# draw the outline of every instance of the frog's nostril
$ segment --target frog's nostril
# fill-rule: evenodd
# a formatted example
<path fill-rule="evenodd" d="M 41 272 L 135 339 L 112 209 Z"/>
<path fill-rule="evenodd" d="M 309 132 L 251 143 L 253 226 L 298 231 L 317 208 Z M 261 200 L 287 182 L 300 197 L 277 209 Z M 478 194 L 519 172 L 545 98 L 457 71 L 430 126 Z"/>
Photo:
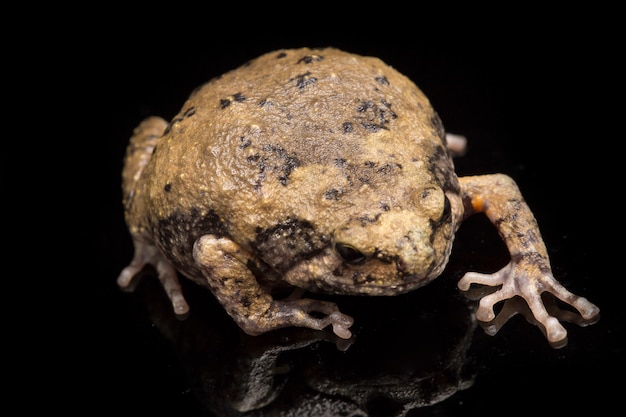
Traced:
<path fill-rule="evenodd" d="M 396 263 L 398 271 L 403 272 L 407 271 L 408 267 L 408 265 L 403 259 L 399 258 L 396 261 Z"/>

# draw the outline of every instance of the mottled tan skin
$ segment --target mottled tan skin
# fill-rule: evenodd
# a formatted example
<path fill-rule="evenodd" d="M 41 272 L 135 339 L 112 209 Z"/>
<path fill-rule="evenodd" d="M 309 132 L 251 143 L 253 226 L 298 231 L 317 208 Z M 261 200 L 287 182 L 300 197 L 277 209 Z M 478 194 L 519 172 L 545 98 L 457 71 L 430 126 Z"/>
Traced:
<path fill-rule="evenodd" d="M 499 231 L 511 254 L 510 264 L 494 274 L 467 273 L 459 282 L 460 289 L 468 289 L 471 283 L 503 286 L 481 300 L 476 316 L 485 322 L 494 318 L 493 305 L 517 294 L 525 299 L 551 341 L 563 340 L 567 333 L 558 320 L 548 314 L 539 295 L 546 290 L 577 309 L 585 319 L 599 314 L 598 308 L 585 299 L 569 292 L 552 277 L 547 251 L 534 218 L 512 178 L 500 174 L 457 178 L 442 123 L 426 97 L 410 80 L 376 58 L 359 56 L 331 48 L 272 51 L 197 88 L 170 123 L 156 117 L 147 118 L 136 129 L 128 147 L 123 176 L 125 216 L 135 245 L 135 255 L 130 265 L 122 271 L 117 283 L 125 289 L 146 263 L 154 265 L 177 314 L 185 314 L 190 310 L 182 294 L 177 271 L 211 290 L 228 313 L 246 333 L 253 335 L 292 325 L 321 329 L 331 324 L 338 337 L 349 338 L 353 319 L 340 312 L 336 304 L 302 297 L 300 292 L 280 301 L 272 296 L 272 287 L 289 286 L 314 292 L 388 296 L 411 291 L 435 279 L 445 269 L 456 231 L 464 218 L 483 211 Z"/>

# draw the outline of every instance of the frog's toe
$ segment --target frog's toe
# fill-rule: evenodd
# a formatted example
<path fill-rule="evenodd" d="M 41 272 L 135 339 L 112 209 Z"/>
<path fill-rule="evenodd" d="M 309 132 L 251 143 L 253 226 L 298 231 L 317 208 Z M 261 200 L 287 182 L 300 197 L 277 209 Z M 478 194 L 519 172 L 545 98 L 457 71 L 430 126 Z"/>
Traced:
<path fill-rule="evenodd" d="M 550 277 L 544 278 L 544 284 L 546 287 L 546 291 L 552 294 L 564 302 L 575 308 L 585 320 L 593 319 L 598 316 L 600 312 L 599 308 L 585 298 L 574 294 Z"/>
<path fill-rule="evenodd" d="M 470 286 L 473 284 L 493 286 L 497 286 L 503 283 L 504 274 L 500 271 L 491 274 L 487 274 L 475 272 L 469 272 L 465 273 L 463 277 L 458 281 L 457 285 L 460 290 L 465 291 L 469 290 Z"/>
<path fill-rule="evenodd" d="M 559 342 L 567 338 L 567 332 L 556 317 L 548 316 L 542 323 L 545 329 L 547 340 L 552 343 Z"/>
<path fill-rule="evenodd" d="M 476 312 L 476 318 L 480 321 L 485 322 L 489 322 L 495 318 L 494 308 L 494 304 L 484 298 L 480 300 L 478 308 Z"/>
<path fill-rule="evenodd" d="M 332 324 L 334 334 L 343 339 L 349 339 L 352 334 L 348 329 L 354 322 L 353 318 L 340 312 L 336 304 L 331 302 L 304 298 L 306 299 L 273 301 L 270 319 L 266 322 L 253 324 L 259 326 L 265 327 L 264 331 L 287 326 L 297 326 L 306 327 L 317 330 L 321 330 Z M 324 315 L 323 317 L 314 316 L 310 313 L 320 313 Z"/>
<path fill-rule="evenodd" d="M 541 291 L 538 291 L 535 286 L 526 285 L 520 288 L 519 294 L 527 303 L 535 319 L 543 328 L 545 335 L 549 342 L 553 343 L 565 340 L 567 336 L 567 332 L 560 322 L 557 318 L 548 313 L 546 306 L 541 297 Z M 545 276 L 542 280 L 545 290 L 560 298 L 567 294 L 568 297 L 574 296 L 557 283 L 549 276 Z"/>
<path fill-rule="evenodd" d="M 476 318 L 481 321 L 485 322 L 489 322 L 495 318 L 494 306 L 501 301 L 510 298 L 514 296 L 504 289 L 501 289 L 493 293 L 484 297 L 480 300 L 478 308 L 476 312 Z"/>
<path fill-rule="evenodd" d="M 186 316 L 189 312 L 190 308 L 181 292 L 177 294 L 170 295 L 172 306 L 174 311 L 177 316 Z"/>
<path fill-rule="evenodd" d="M 587 300 L 586 298 L 578 296 L 568 292 L 569 296 L 561 296 L 561 294 L 553 291 L 548 291 L 550 292 L 562 301 L 570 305 L 576 309 L 584 320 L 590 322 L 595 319 L 599 318 L 600 310 L 597 306 Z"/>
<path fill-rule="evenodd" d="M 580 313 L 582 317 L 586 320 L 592 320 L 600 316 L 600 309 L 595 305 L 587 300 L 586 298 L 581 297 L 575 301 L 574 306 Z"/>
<path fill-rule="evenodd" d="M 495 318 L 494 306 L 504 300 L 514 297 L 516 294 L 512 287 L 504 285 L 496 291 L 481 298 L 476 313 L 476 318 L 481 321 L 488 322 Z M 459 288 L 464 289 L 466 285 L 468 289 L 471 283 L 494 286 L 502 284 L 502 277 L 501 273 L 485 274 L 470 272 L 463 277 L 463 279 L 468 279 L 459 284 Z"/>
<path fill-rule="evenodd" d="M 120 274 L 117 279 L 117 283 L 120 288 L 124 290 L 130 290 L 133 279 L 141 270 L 144 266 L 143 264 L 139 265 L 135 264 L 130 264 L 122 270 Z"/>
<path fill-rule="evenodd" d="M 328 316 L 332 324 L 333 332 L 339 337 L 343 339 L 347 339 L 351 338 L 352 334 L 349 329 L 352 325 L 354 323 L 354 319 L 350 316 L 344 314 L 338 311 L 335 311 Z"/>
<path fill-rule="evenodd" d="M 172 265 L 167 261 L 161 258 L 156 265 L 159 279 L 170 301 L 176 315 L 183 316 L 189 313 L 189 307 L 183 295 L 182 288 L 176 271 Z"/>
<path fill-rule="evenodd" d="M 333 323 L 333 331 L 336 335 L 342 339 L 349 339 L 353 336 L 350 330 L 339 324 L 335 323 Z"/>

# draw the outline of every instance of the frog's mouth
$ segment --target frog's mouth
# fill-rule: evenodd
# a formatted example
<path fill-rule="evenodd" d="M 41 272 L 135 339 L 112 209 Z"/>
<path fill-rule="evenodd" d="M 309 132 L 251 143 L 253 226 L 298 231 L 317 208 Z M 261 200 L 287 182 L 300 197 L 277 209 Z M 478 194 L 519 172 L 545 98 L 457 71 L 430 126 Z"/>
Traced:
<path fill-rule="evenodd" d="M 314 258 L 302 261 L 284 274 L 283 279 L 292 285 L 306 289 L 310 291 L 346 295 L 359 295 L 382 296 L 399 294 L 411 291 L 428 283 L 438 276 L 445 265 L 437 261 L 437 256 L 428 256 L 429 262 L 418 267 L 411 267 L 397 257 L 386 257 L 380 253 L 367 257 L 360 258 L 357 254 L 353 253 L 352 264 L 337 254 L 337 249 L 329 246 Z"/>

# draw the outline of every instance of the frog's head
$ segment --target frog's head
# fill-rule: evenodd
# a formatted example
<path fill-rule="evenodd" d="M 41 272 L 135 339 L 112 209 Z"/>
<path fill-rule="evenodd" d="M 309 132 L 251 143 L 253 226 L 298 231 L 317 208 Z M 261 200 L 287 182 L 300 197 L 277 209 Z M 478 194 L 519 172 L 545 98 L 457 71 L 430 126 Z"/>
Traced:
<path fill-rule="evenodd" d="M 352 217 L 333 231 L 330 245 L 319 254 L 288 273 L 286 279 L 295 278 L 293 282 L 326 292 L 346 294 L 381 295 L 391 295 L 406 292 L 426 284 L 441 274 L 447 262 L 451 250 L 460 203 L 456 194 L 447 195 L 438 185 L 428 185 L 420 189 L 411 191 L 410 196 L 400 205 L 385 207 L 375 214 Z"/>

